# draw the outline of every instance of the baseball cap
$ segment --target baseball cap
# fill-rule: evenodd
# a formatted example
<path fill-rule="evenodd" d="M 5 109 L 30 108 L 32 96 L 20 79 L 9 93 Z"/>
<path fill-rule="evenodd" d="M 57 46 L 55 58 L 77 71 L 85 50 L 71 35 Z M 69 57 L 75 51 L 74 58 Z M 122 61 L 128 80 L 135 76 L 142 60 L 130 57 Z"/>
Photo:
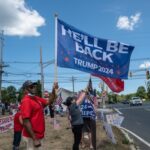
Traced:
<path fill-rule="evenodd" d="M 23 90 L 24 89 L 32 85 L 37 85 L 37 82 L 33 82 L 30 80 L 28 80 L 24 82 L 22 86 Z"/>

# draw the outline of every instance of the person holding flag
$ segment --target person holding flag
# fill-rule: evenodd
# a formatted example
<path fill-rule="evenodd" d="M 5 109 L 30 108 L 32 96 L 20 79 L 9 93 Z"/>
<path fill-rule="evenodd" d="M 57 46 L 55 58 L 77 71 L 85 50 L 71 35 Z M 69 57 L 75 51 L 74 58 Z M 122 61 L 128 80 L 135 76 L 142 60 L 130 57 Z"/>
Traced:
<path fill-rule="evenodd" d="M 24 82 L 22 88 L 24 92 L 24 96 L 22 100 L 21 101 L 21 114 L 23 121 L 23 133 L 22 131 L 23 138 L 26 144 L 26 149 L 29 150 L 34 150 L 36 149 L 41 150 L 39 149 L 43 150 L 42 145 L 42 140 L 44 137 L 45 128 L 44 111 L 44 107 L 48 105 L 53 102 L 56 98 L 56 92 L 58 88 L 58 84 L 56 83 L 54 83 L 53 87 L 52 92 L 49 96 L 49 100 L 44 99 L 40 97 L 36 96 L 37 88 L 37 83 L 29 80 L 28 80 Z"/>
<path fill-rule="evenodd" d="M 80 109 L 80 106 L 79 106 L 82 102 L 86 94 L 87 90 L 83 91 L 82 91 L 79 96 L 78 98 L 74 97 L 68 97 L 64 103 L 62 103 L 68 107 L 70 121 L 72 129 L 72 130 L 74 137 L 74 143 L 72 149 L 73 150 L 79 150 L 79 145 L 81 141 L 82 135 L 83 120 Z"/>
<path fill-rule="evenodd" d="M 87 88 L 88 90 L 88 91 L 84 99 L 84 100 L 81 105 L 81 109 L 83 120 L 84 120 L 83 133 L 86 132 L 88 132 L 90 147 L 90 149 L 92 149 L 96 150 L 96 114 L 93 98 L 94 90 L 93 90 L 91 77 L 90 77 Z M 82 138 L 84 139 L 84 137 Z M 84 140 L 82 141 L 84 142 Z"/>

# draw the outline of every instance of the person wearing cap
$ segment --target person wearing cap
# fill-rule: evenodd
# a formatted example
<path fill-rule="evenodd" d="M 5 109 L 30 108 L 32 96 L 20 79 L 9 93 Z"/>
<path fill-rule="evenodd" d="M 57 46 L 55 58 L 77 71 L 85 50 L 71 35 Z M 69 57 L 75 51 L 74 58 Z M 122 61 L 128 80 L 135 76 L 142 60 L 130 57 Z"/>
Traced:
<path fill-rule="evenodd" d="M 54 101 L 56 97 L 56 91 L 58 87 L 58 83 L 54 83 L 53 87 L 52 92 L 49 97 L 49 100 L 36 96 L 36 94 L 37 88 L 36 90 L 37 83 L 36 83 L 29 80 L 25 82 L 24 83 L 22 87 L 24 92 L 24 96 L 22 100 L 21 101 L 21 113 L 23 121 L 23 126 L 24 126 L 22 134 L 23 136 L 24 142 L 25 140 L 27 150 L 34 150 L 39 149 L 37 150 L 43 149 L 42 146 L 42 140 L 44 137 L 45 128 L 44 111 L 44 107 L 48 105 Z"/>
<path fill-rule="evenodd" d="M 86 91 L 82 91 L 80 94 L 80 95 L 77 99 L 74 97 L 68 97 L 64 103 L 62 103 L 68 107 L 68 109 L 70 118 L 71 128 L 72 126 L 72 131 L 74 135 L 74 143 L 72 149 L 73 150 L 79 150 L 79 145 L 81 141 L 82 134 L 83 120 L 80 109 L 80 106 L 79 106 L 84 98 L 85 96 Z"/>
<path fill-rule="evenodd" d="M 20 105 L 17 110 L 17 112 L 14 116 L 14 131 L 13 146 L 13 150 L 19 150 L 19 146 L 21 141 L 21 137 L 23 126 L 23 122 L 20 110 Z"/>

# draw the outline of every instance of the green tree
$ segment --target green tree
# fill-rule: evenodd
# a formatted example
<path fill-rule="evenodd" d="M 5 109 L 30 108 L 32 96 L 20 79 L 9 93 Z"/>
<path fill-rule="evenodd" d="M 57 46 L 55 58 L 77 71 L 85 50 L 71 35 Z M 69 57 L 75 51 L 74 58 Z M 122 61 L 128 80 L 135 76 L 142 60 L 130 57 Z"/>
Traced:
<path fill-rule="evenodd" d="M 10 102 L 8 103 L 12 102 L 16 102 L 16 91 L 17 91 L 15 87 L 13 86 L 8 86 L 7 88 L 3 88 L 2 93 L 2 98 L 3 102 Z"/>
<path fill-rule="evenodd" d="M 118 99 L 117 101 L 118 97 L 118 95 L 112 92 L 108 93 L 108 102 L 111 103 L 113 103 L 111 102 L 117 103 Z"/>
<path fill-rule="evenodd" d="M 150 81 L 148 81 L 147 84 L 147 97 L 149 101 L 150 99 Z"/>
<path fill-rule="evenodd" d="M 2 101 L 5 102 L 9 102 L 9 98 L 8 93 L 6 88 L 3 88 L 2 91 Z"/>
<path fill-rule="evenodd" d="M 138 87 L 136 94 L 136 96 L 141 97 L 139 98 L 145 99 L 146 97 L 146 90 L 144 86 L 139 86 L 141 87 Z"/>
<path fill-rule="evenodd" d="M 42 96 L 41 85 L 40 80 L 38 80 L 37 83 L 37 95 L 41 97 Z"/>
<path fill-rule="evenodd" d="M 15 87 L 13 86 L 8 86 L 7 89 L 9 100 L 11 102 L 16 102 L 16 93 L 17 91 Z"/>

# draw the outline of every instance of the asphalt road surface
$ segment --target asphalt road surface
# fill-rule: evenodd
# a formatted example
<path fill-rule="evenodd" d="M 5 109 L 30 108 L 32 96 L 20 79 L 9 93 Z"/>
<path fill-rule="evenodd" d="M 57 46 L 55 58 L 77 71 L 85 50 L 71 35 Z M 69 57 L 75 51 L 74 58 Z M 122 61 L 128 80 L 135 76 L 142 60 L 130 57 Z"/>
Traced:
<path fill-rule="evenodd" d="M 122 114 L 125 118 L 122 124 L 122 128 L 123 127 L 129 130 L 137 135 L 147 142 L 150 143 L 150 103 L 145 103 L 147 104 L 143 104 L 143 106 L 129 106 L 129 104 L 120 104 L 112 105 L 112 107 L 114 107 L 118 109 Z M 136 139 L 138 138 L 134 138 L 135 141 L 139 146 L 141 150 L 150 150 L 150 147 L 145 146 L 145 143 L 143 146 L 143 143 L 138 140 Z"/>

